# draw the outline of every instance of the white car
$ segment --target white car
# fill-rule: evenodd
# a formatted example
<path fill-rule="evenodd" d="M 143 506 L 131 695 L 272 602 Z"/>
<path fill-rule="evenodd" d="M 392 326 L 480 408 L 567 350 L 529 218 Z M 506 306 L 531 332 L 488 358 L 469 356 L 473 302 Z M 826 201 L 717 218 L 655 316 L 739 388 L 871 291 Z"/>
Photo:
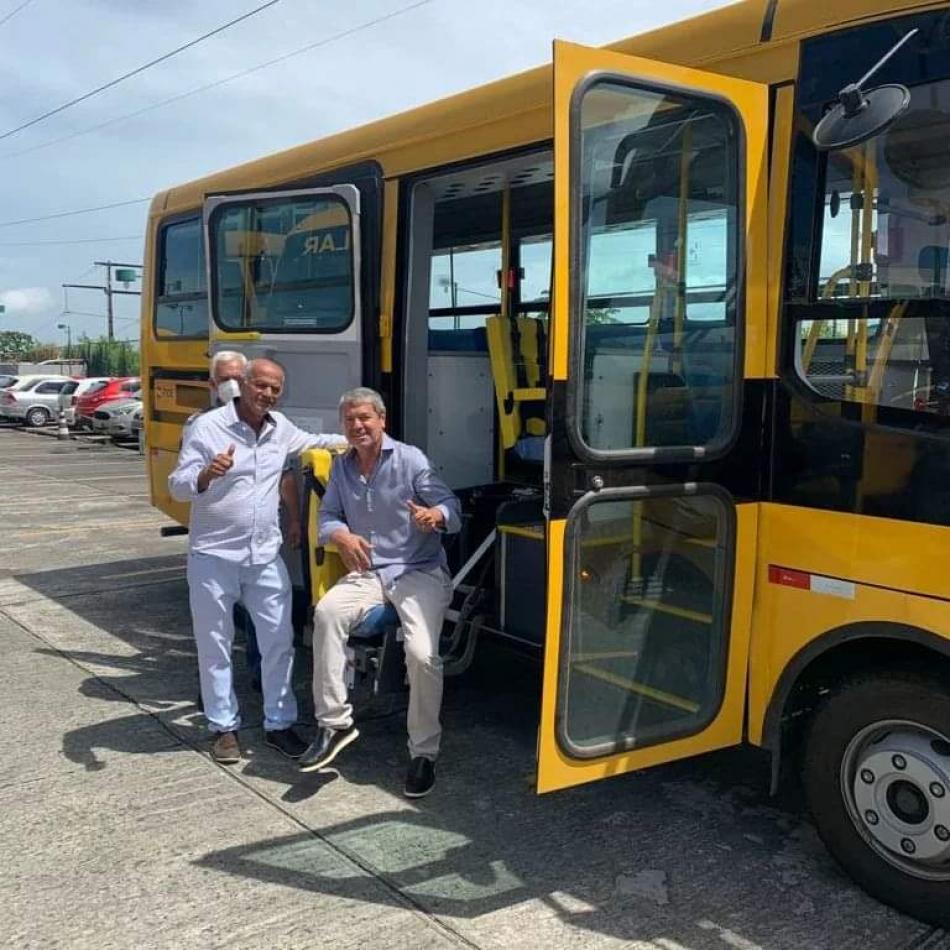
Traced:
<path fill-rule="evenodd" d="M 67 425 L 71 427 L 75 425 L 76 419 L 75 405 L 78 398 L 95 387 L 107 384 L 112 377 L 90 377 L 86 378 L 69 380 L 60 395 L 60 401 L 64 411 Z"/>
<path fill-rule="evenodd" d="M 46 375 L 29 375 L 20 377 L 16 383 L 0 392 L 0 415 L 20 422 L 29 427 L 40 427 L 55 421 L 58 416 L 60 395 L 64 387 L 72 381 L 67 377 Z"/>

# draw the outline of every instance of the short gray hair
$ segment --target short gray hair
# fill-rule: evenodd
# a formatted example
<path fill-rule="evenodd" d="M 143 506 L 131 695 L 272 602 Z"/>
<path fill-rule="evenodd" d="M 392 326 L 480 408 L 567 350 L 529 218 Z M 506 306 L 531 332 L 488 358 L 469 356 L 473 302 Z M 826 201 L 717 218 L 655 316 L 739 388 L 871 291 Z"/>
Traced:
<path fill-rule="evenodd" d="M 248 380 L 256 365 L 261 364 L 269 364 L 277 368 L 280 372 L 283 378 L 286 379 L 286 371 L 283 365 L 276 360 L 270 357 L 256 357 L 245 364 L 243 377 Z"/>
<path fill-rule="evenodd" d="M 224 363 L 236 362 L 242 367 L 242 373 L 248 363 L 247 358 L 242 352 L 227 350 L 222 350 L 214 353 L 210 362 L 210 376 L 213 378 L 219 366 Z"/>
<path fill-rule="evenodd" d="M 357 387 L 342 393 L 339 404 L 339 412 L 342 417 L 345 406 L 366 403 L 371 405 L 381 417 L 387 413 L 383 398 L 376 390 L 366 387 Z"/>

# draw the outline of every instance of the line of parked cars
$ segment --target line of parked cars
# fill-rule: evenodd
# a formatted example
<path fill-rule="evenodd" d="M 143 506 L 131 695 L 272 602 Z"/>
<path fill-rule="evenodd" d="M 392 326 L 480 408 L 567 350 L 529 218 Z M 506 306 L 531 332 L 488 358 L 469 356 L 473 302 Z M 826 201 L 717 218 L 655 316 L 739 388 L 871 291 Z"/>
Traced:
<path fill-rule="evenodd" d="M 96 377 L 79 379 L 52 375 L 31 374 L 22 376 L 0 375 L 0 419 L 13 420 L 31 427 L 40 427 L 57 422 L 61 408 L 68 426 L 108 435 L 115 440 L 138 439 L 142 426 L 141 380 L 137 377 Z"/>

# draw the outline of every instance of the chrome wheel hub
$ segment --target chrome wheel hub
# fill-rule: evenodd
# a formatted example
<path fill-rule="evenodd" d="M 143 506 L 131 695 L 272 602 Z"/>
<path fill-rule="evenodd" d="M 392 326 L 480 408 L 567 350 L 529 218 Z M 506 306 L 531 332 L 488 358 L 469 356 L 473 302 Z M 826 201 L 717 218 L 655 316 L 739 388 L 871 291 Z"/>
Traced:
<path fill-rule="evenodd" d="M 934 731 L 916 723 L 895 721 L 877 723 L 862 730 L 849 744 L 842 762 L 841 786 L 851 819 L 866 841 L 890 863 L 915 876 L 937 880 L 950 879 L 950 740 Z"/>

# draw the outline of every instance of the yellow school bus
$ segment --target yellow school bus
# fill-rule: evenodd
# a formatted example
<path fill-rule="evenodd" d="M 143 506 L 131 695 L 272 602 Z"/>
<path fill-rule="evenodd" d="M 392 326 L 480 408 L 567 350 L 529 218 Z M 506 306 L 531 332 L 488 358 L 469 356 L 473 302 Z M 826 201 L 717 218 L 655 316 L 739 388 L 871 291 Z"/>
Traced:
<path fill-rule="evenodd" d="M 449 553 L 479 616 L 454 638 L 496 635 L 536 652 L 543 670 L 536 785 L 542 793 L 745 742 L 771 753 L 773 783 L 798 767 L 820 836 L 847 871 L 875 896 L 932 923 L 950 921 L 950 6 L 888 0 L 750 0 L 597 50 L 557 41 L 549 65 L 157 194 L 149 218 L 141 332 L 152 503 L 183 523 L 188 513 L 169 498 L 166 483 L 188 415 L 205 405 L 208 353 L 219 347 L 275 357 L 288 369 L 284 411 L 306 428 L 335 430 L 339 393 L 361 383 L 385 394 L 390 432 L 422 447 L 462 499 L 466 526 Z"/>

